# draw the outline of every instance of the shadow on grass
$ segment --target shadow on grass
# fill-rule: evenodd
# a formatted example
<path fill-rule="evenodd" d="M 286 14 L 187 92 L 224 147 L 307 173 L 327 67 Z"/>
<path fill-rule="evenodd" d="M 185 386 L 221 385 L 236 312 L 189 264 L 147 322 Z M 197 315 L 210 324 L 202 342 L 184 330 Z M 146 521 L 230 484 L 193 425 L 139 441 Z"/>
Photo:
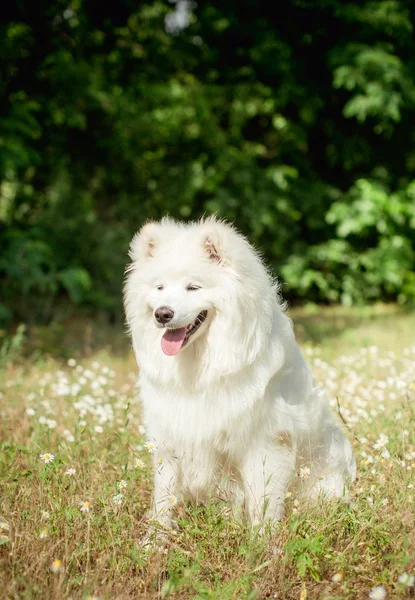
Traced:
<path fill-rule="evenodd" d="M 308 307 L 294 308 L 287 312 L 293 321 L 296 335 L 300 343 L 309 342 L 315 344 L 330 343 L 337 339 L 355 340 L 356 344 L 365 345 L 390 338 L 392 345 L 395 345 L 399 337 L 406 338 L 409 343 L 415 338 L 415 311 L 405 309 L 393 304 L 388 305 L 379 304 L 375 305 L 349 308 L 340 306 L 330 307 L 313 305 Z"/>
<path fill-rule="evenodd" d="M 395 305 L 379 305 L 349 308 L 339 306 L 333 307 L 312 305 L 305 307 L 296 307 L 289 310 L 288 314 L 293 321 L 297 338 L 301 345 L 306 342 L 336 347 L 336 344 L 354 346 L 368 345 L 375 343 L 388 349 L 400 345 L 412 345 L 415 338 L 415 311 L 405 310 Z M 46 326 L 31 325 L 28 329 L 22 350 L 24 355 L 48 355 L 54 358 L 65 360 L 71 357 L 80 358 L 89 357 L 101 352 L 105 352 L 119 358 L 131 356 L 131 344 L 125 324 L 120 321 L 116 323 L 110 323 L 105 313 L 87 314 L 80 312 L 64 320 L 53 322 Z"/>

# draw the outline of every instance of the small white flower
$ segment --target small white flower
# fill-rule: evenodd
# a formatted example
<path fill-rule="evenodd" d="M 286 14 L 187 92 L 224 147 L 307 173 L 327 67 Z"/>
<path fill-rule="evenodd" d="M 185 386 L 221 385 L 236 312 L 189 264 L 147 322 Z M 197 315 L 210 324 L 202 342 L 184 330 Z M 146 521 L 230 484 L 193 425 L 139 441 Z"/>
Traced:
<path fill-rule="evenodd" d="M 385 599 L 387 594 L 385 588 L 382 586 L 374 586 L 371 590 L 371 591 L 369 595 L 370 600 L 383 600 Z"/>
<path fill-rule="evenodd" d="M 121 490 L 126 488 L 127 486 L 127 482 L 124 480 L 120 480 L 117 485 L 118 489 Z"/>
<path fill-rule="evenodd" d="M 92 507 L 92 506 L 91 502 L 87 501 L 84 501 L 80 502 L 80 511 L 84 513 L 88 513 L 91 511 Z"/>
<path fill-rule="evenodd" d="M 32 408 L 28 407 L 30 408 L 26 408 L 26 414 L 30 416 L 34 416 L 36 411 Z"/>
<path fill-rule="evenodd" d="M 0 532 L 2 533 L 6 531 L 7 532 L 9 532 L 11 530 L 11 526 L 7 522 L 3 521 L 0 521 Z"/>
<path fill-rule="evenodd" d="M 413 575 L 409 575 L 409 574 L 405 572 L 400 575 L 398 579 L 398 583 L 405 585 L 407 587 L 413 587 L 415 583 L 415 576 Z"/>
<path fill-rule="evenodd" d="M 124 497 L 124 496 L 121 492 L 120 494 L 114 495 L 112 499 L 115 505 L 121 505 L 123 501 Z"/>
<path fill-rule="evenodd" d="M 52 463 L 55 457 L 53 454 L 49 453 L 45 453 L 40 455 L 40 460 L 41 460 L 46 464 Z"/>
<path fill-rule="evenodd" d="M 63 569 L 63 565 L 62 561 L 57 559 L 53 561 L 50 567 L 50 569 L 53 573 L 57 573 L 61 571 Z"/>
<path fill-rule="evenodd" d="M 75 359 L 73 358 L 69 358 L 67 362 L 68 366 L 74 368 L 72 367 L 76 367 L 76 363 L 77 364 Z"/>
<path fill-rule="evenodd" d="M 41 539 L 44 539 L 48 537 L 48 534 L 47 529 L 44 528 L 43 530 L 42 528 L 39 534 L 39 538 Z"/>
<path fill-rule="evenodd" d="M 169 495 L 167 498 L 169 504 L 173 506 L 177 504 L 178 500 L 176 496 L 174 495 Z"/>
<path fill-rule="evenodd" d="M 138 432 L 142 435 L 144 435 L 146 431 L 145 427 L 143 425 L 139 425 L 138 428 Z"/>
<path fill-rule="evenodd" d="M 41 515 L 42 519 L 48 520 L 49 518 L 50 520 L 50 513 L 46 510 L 41 510 Z"/>
<path fill-rule="evenodd" d="M 153 454 L 154 452 L 155 447 L 153 443 L 151 442 L 146 442 L 144 445 L 144 446 L 150 454 Z"/>
<path fill-rule="evenodd" d="M 340 571 L 335 573 L 334 573 L 331 579 L 332 579 L 333 582 L 338 583 L 342 582 L 344 578 L 344 574 Z"/>
<path fill-rule="evenodd" d="M 68 468 L 65 472 L 65 475 L 72 476 L 76 474 L 76 469 L 73 467 Z"/>
<path fill-rule="evenodd" d="M 104 430 L 102 426 L 100 425 L 95 425 L 94 427 L 94 431 L 97 433 L 103 433 Z"/>
<path fill-rule="evenodd" d="M 306 466 L 305 467 L 301 467 L 299 470 L 299 476 L 304 479 L 308 478 L 311 473 L 310 467 Z"/>
<path fill-rule="evenodd" d="M 140 468 L 144 468 L 145 464 L 144 461 L 139 458 L 137 458 L 134 463 L 135 467 Z"/>

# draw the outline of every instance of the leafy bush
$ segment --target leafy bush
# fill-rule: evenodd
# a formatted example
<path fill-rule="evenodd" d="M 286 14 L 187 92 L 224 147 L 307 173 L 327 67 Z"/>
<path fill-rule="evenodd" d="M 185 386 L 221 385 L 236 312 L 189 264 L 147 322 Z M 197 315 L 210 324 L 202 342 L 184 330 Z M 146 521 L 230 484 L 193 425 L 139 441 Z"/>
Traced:
<path fill-rule="evenodd" d="M 173 25 L 177 5 L 160 0 L 95 7 L 74 0 L 68 3 L 54 0 L 33 11 L 28 3 L 12 6 L 1 30 L 2 69 L 0 135 L 0 319 L 51 319 L 57 302 L 66 297 L 70 302 L 121 314 L 121 285 L 130 236 L 148 218 L 158 218 L 167 213 L 186 220 L 212 211 L 233 220 L 264 252 L 265 258 L 286 283 L 285 290 L 291 299 L 349 303 L 386 299 L 408 302 L 414 301 L 414 178 L 415 164 L 413 122 L 415 104 L 413 14 L 409 0 L 285 2 L 283 21 L 269 5 L 202 2 L 195 5 L 182 27 Z"/>

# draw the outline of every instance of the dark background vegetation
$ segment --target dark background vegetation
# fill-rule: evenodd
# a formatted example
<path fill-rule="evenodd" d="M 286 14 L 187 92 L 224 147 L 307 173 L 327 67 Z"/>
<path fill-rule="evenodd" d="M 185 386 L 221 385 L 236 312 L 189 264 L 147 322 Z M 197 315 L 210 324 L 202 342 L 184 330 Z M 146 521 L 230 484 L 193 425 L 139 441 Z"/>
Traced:
<path fill-rule="evenodd" d="M 414 3 L 409 0 L 288 0 L 281 2 L 249 0 L 147 1 L 17 0 L 2 9 L 0 41 L 0 321 L 47 322 L 77 305 L 121 317 L 121 289 L 129 239 L 145 220 L 167 214 L 188 220 L 213 212 L 230 219 L 263 249 L 266 259 L 284 283 L 283 294 L 291 300 L 351 304 L 386 300 L 410 305 L 415 299 L 415 78 Z"/>

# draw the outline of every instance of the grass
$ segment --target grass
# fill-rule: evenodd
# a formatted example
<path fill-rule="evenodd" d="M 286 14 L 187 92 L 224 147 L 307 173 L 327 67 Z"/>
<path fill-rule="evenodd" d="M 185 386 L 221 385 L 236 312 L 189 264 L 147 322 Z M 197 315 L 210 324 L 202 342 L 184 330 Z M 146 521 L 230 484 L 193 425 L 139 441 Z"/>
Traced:
<path fill-rule="evenodd" d="M 56 599 L 60 598 L 220 600 L 287 599 L 368 599 L 373 586 L 383 586 L 388 598 L 415 598 L 414 589 L 397 580 L 404 573 L 415 574 L 415 316 L 389 306 L 351 311 L 316 308 L 293 312 L 297 331 L 317 379 L 326 386 L 335 411 L 337 397 L 355 447 L 359 476 L 348 501 L 302 507 L 294 495 L 287 499 L 287 519 L 261 537 L 228 516 L 224 505 L 214 501 L 205 507 L 183 507 L 179 531 L 161 547 L 148 551 L 139 546 L 147 527 L 145 515 L 151 497 L 151 471 L 140 425 L 140 408 L 135 392 L 136 367 L 123 331 L 74 320 L 67 326 L 34 331 L 24 340 L 21 330 L 16 338 L 0 340 L 0 506 L 0 597 L 18 599 Z M 47 464 L 39 456 L 51 452 L 55 458 Z M 87 512 L 80 511 L 87 501 L 93 507 Z"/>

